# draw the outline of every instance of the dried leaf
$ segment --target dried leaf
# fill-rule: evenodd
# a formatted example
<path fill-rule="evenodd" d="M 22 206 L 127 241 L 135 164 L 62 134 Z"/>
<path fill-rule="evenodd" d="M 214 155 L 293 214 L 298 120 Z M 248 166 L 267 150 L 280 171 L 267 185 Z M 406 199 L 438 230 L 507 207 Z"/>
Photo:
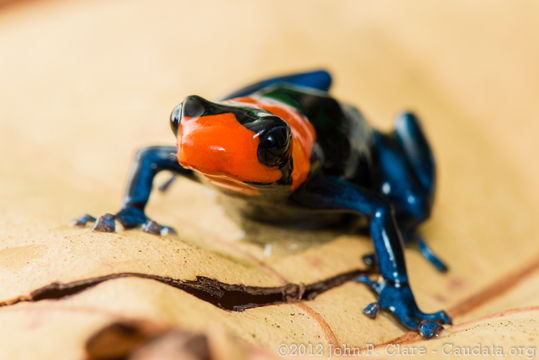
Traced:
<path fill-rule="evenodd" d="M 370 356 L 387 357 L 387 344 L 426 347 L 426 358 L 439 358 L 447 342 L 456 346 L 501 345 L 509 357 L 527 357 L 538 342 L 539 192 L 539 168 L 532 164 L 537 154 L 537 46 L 538 5 L 527 1 L 480 3 L 458 1 L 442 3 L 362 2 L 241 2 L 237 4 L 171 1 L 161 5 L 142 0 L 106 2 L 43 2 L 0 6 L 0 77 L 4 86 L 0 87 L 0 150 L 3 155 L 0 171 L 0 303 L 0 358 L 82 358 L 104 348 L 119 354 L 146 349 L 142 356 L 162 356 L 194 333 L 221 344 L 233 353 L 262 358 L 277 355 L 281 344 L 314 344 L 327 353 L 348 345 L 373 350 Z M 433 145 L 439 170 L 437 196 L 432 219 L 421 229 L 427 241 L 450 265 L 448 274 L 439 274 L 412 248 L 405 253 L 412 286 L 422 310 L 449 309 L 456 325 L 445 330 L 437 340 L 425 341 L 402 328 L 390 315 L 382 314 L 373 322 L 360 312 L 374 297 L 361 284 L 346 282 L 321 293 L 315 285 L 358 269 L 362 255 L 373 250 L 369 238 L 348 230 L 294 231 L 238 221 L 225 215 L 226 205 L 204 187 L 179 179 L 164 193 L 154 193 L 147 210 L 154 219 L 178 228 L 178 236 L 157 237 L 134 230 L 107 234 L 65 226 L 73 218 L 86 212 L 98 215 L 118 209 L 131 156 L 137 146 L 172 142 L 167 119 L 171 108 L 192 91 L 215 98 L 242 84 L 265 75 L 328 63 L 336 75 L 335 94 L 360 106 L 373 124 L 388 129 L 394 113 L 409 106 L 418 111 Z M 227 286 L 240 285 L 245 292 L 262 288 L 278 293 L 279 304 L 251 308 L 241 312 L 228 311 L 159 279 L 175 279 L 191 285 L 208 278 L 214 295 L 226 294 Z M 133 336 L 113 332 L 114 324 L 150 325 L 151 330 L 135 325 Z M 145 276 L 118 277 L 89 285 L 88 280 L 122 273 L 137 273 Z M 523 355 L 510 354 L 512 346 L 522 346 Z M 110 345 L 89 346 L 91 339 Z M 309 288 L 319 296 L 308 301 Z"/>

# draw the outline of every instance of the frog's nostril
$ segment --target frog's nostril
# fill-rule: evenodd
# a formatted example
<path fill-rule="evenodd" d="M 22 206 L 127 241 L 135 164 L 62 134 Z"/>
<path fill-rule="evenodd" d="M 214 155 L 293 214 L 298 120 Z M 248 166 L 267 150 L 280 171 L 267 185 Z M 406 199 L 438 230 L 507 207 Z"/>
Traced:
<path fill-rule="evenodd" d="M 202 116 L 205 112 L 204 100 L 201 97 L 192 95 L 187 97 L 183 103 L 183 116 L 192 117 L 198 117 Z"/>

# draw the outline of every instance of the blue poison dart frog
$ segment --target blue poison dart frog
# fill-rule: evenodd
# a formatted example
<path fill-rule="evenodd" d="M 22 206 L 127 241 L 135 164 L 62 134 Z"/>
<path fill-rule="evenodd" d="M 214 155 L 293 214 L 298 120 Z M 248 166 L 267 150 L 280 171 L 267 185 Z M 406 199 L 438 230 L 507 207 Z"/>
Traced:
<path fill-rule="evenodd" d="M 152 189 L 153 179 L 159 171 L 167 170 L 213 187 L 227 195 L 242 215 L 255 220 L 282 225 L 299 224 L 324 225 L 350 218 L 365 218 L 376 252 L 363 257 L 364 262 L 379 269 L 382 278 L 376 282 L 361 276 L 358 281 L 366 284 L 378 297 L 377 301 L 366 306 L 362 313 L 374 319 L 380 310 L 390 311 L 407 328 L 417 331 L 426 339 L 436 335 L 442 328 L 441 324 L 452 324 L 447 312 L 424 313 L 419 309 L 409 285 L 402 243 L 417 244 L 422 254 L 440 271 L 446 271 L 444 263 L 432 253 L 417 233 L 419 226 L 430 216 L 435 185 L 435 167 L 431 150 L 417 119 L 412 113 L 402 113 L 396 119 L 395 128 L 389 132 L 381 132 L 371 127 L 355 107 L 338 101 L 328 94 L 331 78 L 327 72 L 321 70 L 266 79 L 238 90 L 218 101 L 212 102 L 198 96 L 189 96 L 172 111 L 170 125 L 178 146 L 156 146 L 144 148 L 137 153 L 131 169 L 121 210 L 115 214 L 106 214 L 97 219 L 85 214 L 72 223 L 83 226 L 90 221 L 96 222 L 92 230 L 110 232 L 115 230 L 115 219 L 126 229 L 141 227 L 146 232 L 163 235 L 174 231 L 171 227 L 163 226 L 150 219 L 144 211 Z"/>

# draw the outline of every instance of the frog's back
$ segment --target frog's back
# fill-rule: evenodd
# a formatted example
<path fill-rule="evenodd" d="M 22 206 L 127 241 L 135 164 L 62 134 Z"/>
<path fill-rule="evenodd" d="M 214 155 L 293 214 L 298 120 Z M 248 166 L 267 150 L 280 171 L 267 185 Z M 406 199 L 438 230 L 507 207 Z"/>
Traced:
<path fill-rule="evenodd" d="M 316 132 L 316 145 L 313 151 L 313 157 L 321 157 L 320 169 L 327 175 L 337 176 L 362 186 L 368 186 L 372 183 L 371 174 L 371 149 L 373 129 L 367 124 L 364 118 L 356 108 L 350 105 L 341 103 L 326 92 L 310 88 L 282 84 L 269 87 L 257 92 L 258 96 L 269 98 L 282 102 L 295 108 L 310 121 Z"/>

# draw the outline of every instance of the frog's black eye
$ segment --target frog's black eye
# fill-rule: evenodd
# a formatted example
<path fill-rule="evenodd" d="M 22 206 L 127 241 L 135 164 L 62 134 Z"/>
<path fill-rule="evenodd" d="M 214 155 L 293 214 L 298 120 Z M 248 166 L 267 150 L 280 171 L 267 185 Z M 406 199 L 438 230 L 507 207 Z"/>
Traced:
<path fill-rule="evenodd" d="M 276 166 L 281 167 L 285 165 L 289 158 L 291 139 L 291 135 L 290 130 L 287 125 L 277 125 L 263 132 L 259 136 L 260 141 L 259 143 L 257 156 L 260 162 L 265 165 L 272 167 Z"/>
<path fill-rule="evenodd" d="M 210 105 L 208 101 L 199 96 L 194 95 L 190 95 L 184 100 L 183 105 L 183 115 L 187 117 L 200 117 L 205 113 L 206 109 L 206 105 Z"/>
<path fill-rule="evenodd" d="M 211 103 L 199 96 L 191 95 L 186 98 L 181 104 L 175 107 L 171 114 L 170 119 L 170 124 L 172 132 L 177 136 L 180 122 L 182 117 L 199 117 L 203 115 L 206 111 L 206 106 Z"/>
<path fill-rule="evenodd" d="M 181 111 L 182 109 L 182 104 L 176 106 L 172 112 L 170 118 L 170 126 L 172 131 L 175 136 L 177 136 L 180 122 Z"/>

